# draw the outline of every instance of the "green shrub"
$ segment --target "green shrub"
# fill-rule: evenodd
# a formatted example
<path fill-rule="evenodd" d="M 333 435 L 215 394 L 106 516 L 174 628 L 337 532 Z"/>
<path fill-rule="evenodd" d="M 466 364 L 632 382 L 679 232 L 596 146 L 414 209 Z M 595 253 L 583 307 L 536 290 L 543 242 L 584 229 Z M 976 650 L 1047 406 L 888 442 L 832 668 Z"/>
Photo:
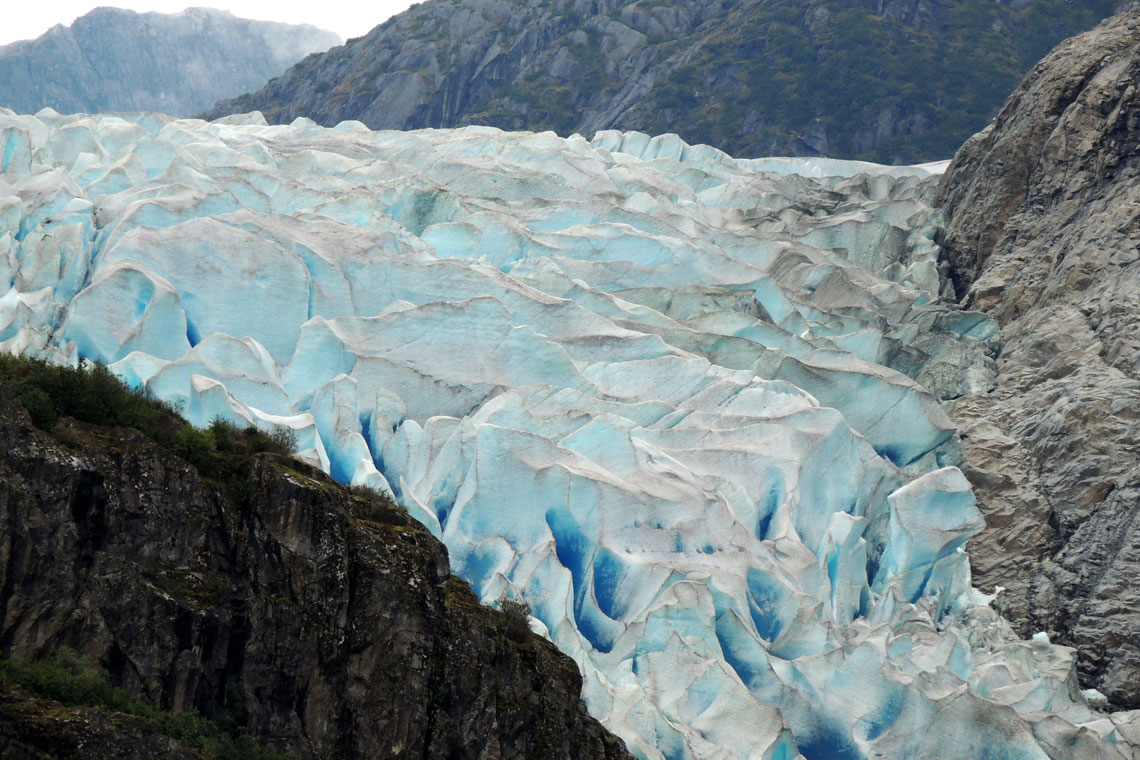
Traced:
<path fill-rule="evenodd" d="M 28 412 L 34 425 L 42 430 L 52 430 L 58 420 L 58 416 L 51 399 L 43 390 L 35 387 L 24 387 L 18 393 L 18 398 Z"/>
<path fill-rule="evenodd" d="M 106 674 L 95 669 L 77 652 L 64 648 L 52 659 L 33 662 L 19 668 L 8 667 L 8 671 L 14 682 L 35 695 L 56 701 L 68 706 L 106 706 L 121 711 L 129 707 L 130 701 L 123 692 L 112 687 Z"/>
<path fill-rule="evenodd" d="M 202 475 L 223 486 L 236 503 L 244 504 L 249 496 L 248 471 L 252 456 L 263 453 L 284 456 L 293 454 L 297 446 L 295 432 L 285 428 L 268 435 L 252 427 L 241 428 L 222 418 L 215 418 L 207 428 L 199 429 L 190 426 L 169 403 L 159 401 L 144 389 L 131 389 L 103 365 L 73 368 L 50 364 L 39 359 L 0 353 L 0 385 L 7 385 L 28 411 L 34 425 L 54 435 L 67 446 L 80 447 L 83 435 L 71 427 L 58 424 L 59 419 L 66 417 L 94 425 L 134 428 L 168 450 L 194 465 Z"/>
<path fill-rule="evenodd" d="M 295 755 L 264 750 L 240 728 L 240 690 L 231 689 L 239 698 L 229 698 L 237 709 L 229 711 L 217 720 L 209 720 L 194 712 L 172 713 L 160 710 L 131 697 L 123 690 L 112 686 L 109 675 L 74 650 L 64 648 L 51 658 L 19 664 L 0 660 L 0 677 L 11 681 L 35 696 L 55 701 L 67 706 L 100 708 L 132 715 L 146 722 L 160 732 L 195 748 L 208 760 L 292 760 Z"/>
<path fill-rule="evenodd" d="M 173 451 L 178 455 L 192 464 L 201 471 L 210 471 L 219 455 L 211 429 L 198 429 L 188 425 L 180 429 Z"/>
<path fill-rule="evenodd" d="M 495 606 L 506 617 L 508 636 L 517 641 L 525 640 L 530 634 L 529 619 L 531 612 L 530 606 L 523 600 L 510 597 L 505 594 L 497 600 Z"/>
<path fill-rule="evenodd" d="M 8 354 L 0 354 L 0 383 L 8 386 L 28 410 L 34 425 L 51 432 L 58 417 L 69 417 L 92 424 L 132 427 L 165 446 L 173 445 L 184 422 L 170 405 L 157 400 L 144 390 L 128 388 L 103 365 L 73 368 L 50 364 L 42 360 Z"/>
<path fill-rule="evenodd" d="M 222 417 L 216 415 L 211 422 L 207 429 L 213 440 L 216 452 L 232 454 L 240 452 L 242 448 L 240 439 L 241 431 L 234 425 Z"/>
<path fill-rule="evenodd" d="M 269 444 L 279 453 L 287 455 L 291 455 L 296 452 L 298 446 L 295 430 L 283 427 L 277 429 L 269 435 Z"/>

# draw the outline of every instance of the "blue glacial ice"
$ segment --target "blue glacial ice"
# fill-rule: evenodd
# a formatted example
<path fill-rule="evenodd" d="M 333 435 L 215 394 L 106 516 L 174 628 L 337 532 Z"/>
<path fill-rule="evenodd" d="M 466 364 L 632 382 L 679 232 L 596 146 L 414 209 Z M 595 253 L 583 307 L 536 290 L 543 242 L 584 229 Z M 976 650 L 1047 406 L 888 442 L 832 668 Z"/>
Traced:
<path fill-rule="evenodd" d="M 967 542 L 982 526 L 942 401 L 987 387 L 994 325 L 941 301 L 936 217 L 927 205 L 940 167 L 888 167 L 818 159 L 741 160 L 667 136 L 604 132 L 590 140 L 471 127 L 452 131 L 371 132 L 359 124 L 267 126 L 257 113 L 209 123 L 144 114 L 91 117 L 0 113 L 0 346 L 65 361 L 100 360 L 128 382 L 182 406 L 197 425 L 215 418 L 296 431 L 302 458 L 340 480 L 388 491 L 447 545 L 453 567 L 488 603 L 505 594 L 523 597 L 533 608 L 533 625 L 579 663 L 587 706 L 641 758 L 721 760 L 816 758 L 1128 758 L 1140 724 L 1091 710 L 1075 681 L 1073 651 L 1044 641 L 1019 641 L 971 586 Z"/>

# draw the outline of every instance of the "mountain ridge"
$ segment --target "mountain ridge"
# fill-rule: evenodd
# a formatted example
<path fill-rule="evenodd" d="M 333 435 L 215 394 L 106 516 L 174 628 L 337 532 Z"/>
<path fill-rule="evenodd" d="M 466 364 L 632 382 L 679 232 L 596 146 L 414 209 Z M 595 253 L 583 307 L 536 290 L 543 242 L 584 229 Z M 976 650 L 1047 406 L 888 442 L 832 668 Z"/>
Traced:
<path fill-rule="evenodd" d="M 0 47 L 0 106 L 31 114 L 47 106 L 61 112 L 135 111 L 147 110 L 188 116 L 217 100 L 260 84 L 307 54 L 341 43 L 338 36 L 310 25 L 299 26 L 238 18 L 227 11 L 196 7 L 173 14 L 144 13 L 100 5 L 68 26 L 57 24 L 35 40 L 22 40 Z"/>
<path fill-rule="evenodd" d="M 991 118 L 1025 72 L 1060 39 L 1089 27 L 1113 11 L 1113 3 L 1093 0 L 1073 4 L 1052 0 L 1006 5 L 969 0 L 852 2 L 824 0 L 628 2 L 624 0 L 558 0 L 537 5 L 508 0 L 434 0 L 417 5 L 343 46 L 302 61 L 258 91 L 216 104 L 206 118 L 260 109 L 273 124 L 305 115 L 326 126 L 352 118 L 378 130 L 487 124 L 505 129 L 592 134 L 605 129 L 674 132 L 691 144 L 706 143 L 738 157 L 769 155 L 826 155 L 896 164 L 944 159 Z"/>

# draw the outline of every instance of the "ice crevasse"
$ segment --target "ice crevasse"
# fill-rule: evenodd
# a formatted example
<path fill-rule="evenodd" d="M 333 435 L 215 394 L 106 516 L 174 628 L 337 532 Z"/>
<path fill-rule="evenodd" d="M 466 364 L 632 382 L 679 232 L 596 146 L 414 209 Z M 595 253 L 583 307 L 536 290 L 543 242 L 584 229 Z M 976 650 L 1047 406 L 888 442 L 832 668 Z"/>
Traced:
<path fill-rule="evenodd" d="M 578 661 L 588 707 L 640 757 L 658 760 L 790 760 L 794 758 L 1129 758 L 1132 751 L 1118 717 L 1092 711 L 1078 692 L 1070 649 L 1017 638 L 971 586 L 966 542 L 983 527 L 942 401 L 986 387 L 995 326 L 942 300 L 935 217 L 928 204 L 939 167 L 890 167 L 817 159 L 738 159 L 667 136 L 604 132 L 591 140 L 478 128 L 373 133 L 359 124 L 267 126 L 257 113 L 208 123 L 154 115 L 22 116 L 0 112 L 0 346 L 65 362 L 102 361 L 126 381 L 179 404 L 197 425 L 220 415 L 238 423 L 295 429 L 303 458 L 340 480 L 388 491 L 447 545 L 453 567 L 486 602 L 509 594 L 530 603 L 533 626 Z"/>

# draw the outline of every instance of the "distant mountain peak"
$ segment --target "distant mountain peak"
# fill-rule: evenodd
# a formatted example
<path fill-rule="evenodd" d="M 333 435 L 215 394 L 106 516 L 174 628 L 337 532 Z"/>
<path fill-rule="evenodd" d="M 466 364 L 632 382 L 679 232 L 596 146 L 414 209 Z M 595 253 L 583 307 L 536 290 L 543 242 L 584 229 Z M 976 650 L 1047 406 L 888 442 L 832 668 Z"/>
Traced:
<path fill-rule="evenodd" d="M 195 6 L 176 13 L 141 12 L 102 5 L 75 20 L 69 27 L 58 23 L 37 39 L 20 41 L 0 47 L 0 106 L 31 114 L 47 106 L 62 113 L 153 110 L 186 117 L 218 100 L 261 85 L 307 55 L 325 50 L 342 42 L 337 34 L 308 25 L 301 26 L 239 18 L 225 10 Z"/>

